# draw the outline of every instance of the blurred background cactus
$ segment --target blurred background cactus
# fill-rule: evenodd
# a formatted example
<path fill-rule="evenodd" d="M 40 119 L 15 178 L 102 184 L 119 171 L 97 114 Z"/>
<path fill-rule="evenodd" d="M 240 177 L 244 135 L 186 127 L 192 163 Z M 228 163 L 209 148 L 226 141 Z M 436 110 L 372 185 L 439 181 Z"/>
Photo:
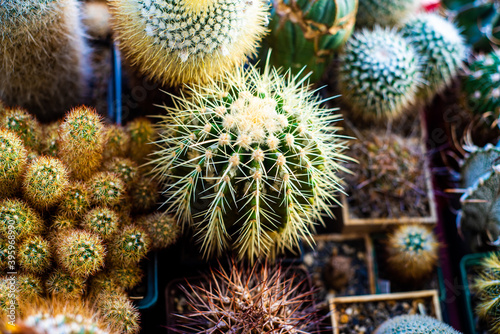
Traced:
<path fill-rule="evenodd" d="M 358 4 L 358 0 L 320 0 L 316 1 L 278 0 L 273 0 L 271 12 L 270 33 L 263 41 L 260 50 L 261 65 L 264 66 L 270 52 L 270 64 L 277 68 L 281 67 L 285 70 L 290 69 L 292 75 L 298 75 L 305 65 L 306 67 L 303 74 L 313 71 L 309 79 L 312 83 L 318 82 L 333 58 L 335 51 L 341 47 L 349 38 L 354 28 L 355 20 Z"/>
<path fill-rule="evenodd" d="M 385 321 L 375 332 L 375 334 L 397 334 L 401 333 L 410 334 L 431 333 L 440 334 L 462 334 L 448 325 L 434 318 L 423 315 L 401 315 Z"/>
<path fill-rule="evenodd" d="M 419 0 L 359 0 L 358 11 L 356 17 L 356 27 L 357 29 L 365 27 L 368 28 L 372 28 L 377 25 L 383 27 L 392 27 L 401 25 L 407 18 L 415 13 L 419 6 Z"/>
<path fill-rule="evenodd" d="M 16 193 L 21 184 L 22 177 L 24 173 L 27 161 L 27 151 L 23 144 L 22 140 L 12 131 L 0 128 L 0 161 L 2 162 L 0 165 L 0 186 L 1 190 L 0 199 Z"/>

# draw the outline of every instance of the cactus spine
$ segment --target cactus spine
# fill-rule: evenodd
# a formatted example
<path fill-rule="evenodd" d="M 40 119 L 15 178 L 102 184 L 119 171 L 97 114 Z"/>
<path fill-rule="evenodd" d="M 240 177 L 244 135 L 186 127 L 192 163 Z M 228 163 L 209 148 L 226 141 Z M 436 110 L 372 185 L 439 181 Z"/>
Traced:
<path fill-rule="evenodd" d="M 148 235 L 143 229 L 133 225 L 128 225 L 117 234 L 116 234 L 110 244 L 110 255 L 112 263 L 119 266 L 128 265 L 135 265 L 145 256 L 150 246 L 150 241 Z"/>
<path fill-rule="evenodd" d="M 125 193 L 125 186 L 122 180 L 115 173 L 105 172 L 101 172 L 94 175 L 90 181 L 89 190 L 90 188 L 91 201 L 94 205 L 111 206 L 119 204 L 123 197 Z"/>
<path fill-rule="evenodd" d="M 156 211 L 156 213 L 151 214 L 144 217 L 139 221 L 139 225 L 143 227 L 146 230 L 152 241 L 151 245 L 151 249 L 158 250 L 166 248 L 175 243 L 181 234 L 181 227 L 173 216 L 160 213 Z"/>

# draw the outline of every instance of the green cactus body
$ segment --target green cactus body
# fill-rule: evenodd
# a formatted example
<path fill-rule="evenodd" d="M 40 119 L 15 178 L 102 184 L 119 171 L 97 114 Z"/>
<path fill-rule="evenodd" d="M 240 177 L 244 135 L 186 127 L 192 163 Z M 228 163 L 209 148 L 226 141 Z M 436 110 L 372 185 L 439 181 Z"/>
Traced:
<path fill-rule="evenodd" d="M 274 67 L 290 68 L 293 75 L 298 75 L 306 65 L 305 73 L 313 71 L 309 79 L 313 82 L 319 81 L 333 57 L 334 51 L 341 47 L 349 38 L 353 30 L 357 10 L 358 0 L 320 0 L 316 1 L 296 0 L 272 0 L 273 5 L 270 26 L 271 32 L 263 41 L 260 51 L 260 57 L 263 64 L 271 48 L 270 62 Z"/>
<path fill-rule="evenodd" d="M 479 56 L 469 67 L 470 74 L 464 78 L 463 85 L 463 90 L 467 96 L 468 103 L 471 110 L 476 114 L 481 115 L 487 112 L 492 112 L 494 120 L 500 118 L 500 51 L 496 51 L 484 56 Z"/>
<path fill-rule="evenodd" d="M 423 333 L 442 334 L 462 334 L 448 325 L 438 320 L 428 316 L 418 315 L 401 315 L 388 320 L 378 327 L 374 334 L 419 334 Z"/>
<path fill-rule="evenodd" d="M 20 185 L 27 161 L 27 151 L 18 136 L 13 132 L 0 128 L 0 187 L 1 191 L 0 198 L 9 196 L 15 193 Z"/>
<path fill-rule="evenodd" d="M 46 291 L 52 296 L 59 297 L 67 299 L 78 299 L 82 297 L 84 292 L 85 286 L 85 280 L 81 277 L 75 277 L 67 273 L 60 269 L 58 269 L 49 276 L 45 282 Z"/>
<path fill-rule="evenodd" d="M 131 138 L 130 145 L 130 158 L 140 164 L 147 162 L 148 156 L 154 151 L 154 147 L 151 143 L 155 141 L 157 137 L 157 134 L 153 124 L 149 120 L 145 118 L 139 118 L 127 124 L 127 129 L 129 134 Z"/>
<path fill-rule="evenodd" d="M 109 159 L 115 157 L 125 157 L 130 149 L 130 142 L 131 140 L 130 135 L 124 127 L 117 125 L 109 125 L 105 127 L 105 132 L 106 144 L 104 150 L 104 159 Z"/>
<path fill-rule="evenodd" d="M 415 102 L 417 92 L 422 83 L 419 58 L 411 45 L 396 31 L 375 27 L 374 31 L 364 30 L 355 33 L 347 43 L 340 57 L 339 74 L 339 86 L 345 103 L 349 105 L 354 113 L 367 120 L 394 118 L 399 116 Z"/>
<path fill-rule="evenodd" d="M 114 158 L 106 164 L 105 169 L 106 171 L 114 173 L 122 180 L 124 184 L 127 188 L 131 187 L 132 183 L 137 179 L 138 175 L 138 167 L 136 163 L 129 159 L 123 158 Z"/>
<path fill-rule="evenodd" d="M 493 166 L 500 164 L 500 149 L 488 143 L 484 148 L 473 147 L 461 167 L 461 184 L 462 188 L 466 189 L 474 185 L 480 177 L 492 170 Z"/>
<path fill-rule="evenodd" d="M 121 267 L 111 269 L 111 274 L 116 284 L 126 290 L 131 289 L 140 283 L 143 277 L 143 273 L 139 266 L 132 265 L 131 266 Z"/>
<path fill-rule="evenodd" d="M 16 133 L 23 142 L 26 147 L 33 150 L 38 150 L 40 145 L 41 133 L 41 127 L 37 120 L 25 110 L 20 108 L 7 108 L 5 113 L 0 118 L 0 127 L 3 127 Z"/>
<path fill-rule="evenodd" d="M 125 293 L 109 293 L 103 292 L 97 299 L 97 308 L 102 315 L 105 322 L 107 322 L 112 326 L 120 329 L 122 334 L 136 334 L 140 331 L 139 322 L 140 315 L 138 311 Z"/>
<path fill-rule="evenodd" d="M 4 241 L 3 237 L 0 237 L 0 271 L 2 271 L 7 268 L 8 264 L 9 249 L 8 248 L 9 244 L 6 238 Z"/>
<path fill-rule="evenodd" d="M 77 224 L 77 222 L 75 218 L 63 214 L 59 214 L 54 217 L 52 221 L 51 228 L 52 230 L 57 232 L 69 229 L 75 228 Z"/>
<path fill-rule="evenodd" d="M 0 220 L 3 224 L 0 224 L 0 235 L 6 240 L 9 236 L 9 226 L 14 226 L 13 229 L 16 241 L 22 241 L 24 238 L 41 234 L 45 230 L 44 222 L 37 212 L 21 201 L 16 199 L 7 199 L 0 202 Z"/>
<path fill-rule="evenodd" d="M 428 84 L 421 89 L 419 94 L 428 99 L 432 98 L 435 94 L 441 91 L 449 85 L 461 67 L 466 56 L 466 50 L 463 39 L 455 26 L 444 18 L 436 14 L 426 13 L 428 14 L 419 14 L 406 22 L 401 31 L 403 35 L 407 40 L 415 49 L 423 60 L 423 78 Z"/>
<path fill-rule="evenodd" d="M 101 172 L 96 174 L 89 182 L 89 187 L 91 199 L 91 203 L 95 205 L 110 206 L 118 205 L 122 199 L 125 194 L 125 186 L 122 180 L 115 173 L 105 172 Z"/>
<path fill-rule="evenodd" d="M 116 293 L 120 293 L 124 292 L 125 288 L 117 283 L 116 276 L 112 275 L 109 270 L 105 271 L 102 271 L 91 277 L 89 285 L 89 293 L 90 298 L 95 300 L 102 292 Z"/>
<path fill-rule="evenodd" d="M 107 208 L 102 207 L 98 207 L 91 210 L 87 213 L 83 219 L 82 226 L 86 231 L 92 232 L 98 235 L 103 239 L 107 239 L 111 237 L 118 229 L 120 223 L 120 219 L 117 213 Z"/>
<path fill-rule="evenodd" d="M 65 194 L 67 188 L 69 184 L 68 173 L 65 167 L 59 159 L 51 157 L 45 157 L 41 157 L 36 159 L 28 166 L 23 183 L 23 188 L 25 196 L 34 206 L 41 209 L 45 209 L 53 206 L 59 202 Z"/>
<path fill-rule="evenodd" d="M 20 273 L 16 278 L 16 282 L 18 286 L 18 293 L 21 298 L 21 302 L 28 302 L 38 297 L 41 297 L 44 291 L 42 282 L 41 278 L 33 274 L 27 273 Z"/>
<path fill-rule="evenodd" d="M 67 217 L 79 217 L 83 215 L 90 206 L 90 197 L 89 190 L 86 184 L 79 182 L 72 182 L 69 186 L 65 192 L 65 194 L 61 201 L 59 205 L 59 209 L 61 214 Z"/>
<path fill-rule="evenodd" d="M 125 266 L 137 264 L 146 254 L 150 246 L 150 241 L 148 235 L 143 229 L 133 225 L 129 225 L 114 236 L 110 244 L 110 248 L 109 250 L 112 263 L 118 266 Z"/>
<path fill-rule="evenodd" d="M 195 229 L 205 256 L 218 254 L 232 247 L 237 249 L 239 257 L 251 259 L 265 255 L 272 255 L 286 247 L 295 248 L 302 237 L 309 237 L 315 219 L 321 219 L 322 209 L 331 214 L 328 204 L 335 201 L 334 196 L 341 188 L 336 172 L 345 169 L 339 163 L 346 158 L 340 153 L 346 148 L 332 124 L 339 118 L 329 110 L 321 109 L 320 103 L 308 89 L 290 78 L 286 80 L 274 69 L 266 68 L 263 73 L 251 66 L 247 71 L 242 68 L 207 87 L 190 87 L 190 99 L 179 98 L 176 108 L 169 109 L 170 114 L 160 126 L 166 130 L 158 144 L 160 148 L 154 171 L 166 182 L 167 209 L 182 223 L 191 224 Z"/>
<path fill-rule="evenodd" d="M 35 236 L 26 239 L 20 246 L 18 253 L 18 260 L 21 267 L 29 272 L 36 273 L 42 273 L 50 266 L 51 262 L 51 254 L 48 242 L 41 237 Z"/>
<path fill-rule="evenodd" d="M 138 180 L 129 191 L 130 199 L 132 206 L 132 211 L 136 213 L 145 213 L 151 211 L 158 204 L 159 200 L 159 187 L 157 183 L 153 180 L 149 178 L 141 177 Z"/>
<path fill-rule="evenodd" d="M 391 27 L 400 25 L 407 17 L 417 11 L 419 2 L 415 0 L 359 0 L 358 11 L 356 17 L 356 28 L 365 27 L 371 28 L 376 25 L 384 27 Z"/>
<path fill-rule="evenodd" d="M 139 225 L 143 227 L 147 232 L 151 240 L 151 250 L 158 250 L 166 248 L 175 243 L 182 233 L 181 228 L 177 221 L 173 216 L 157 212 L 146 216 L 139 220 Z"/>
<path fill-rule="evenodd" d="M 41 143 L 40 152 L 43 154 L 54 157 L 57 157 L 59 153 L 59 127 L 60 125 L 57 121 L 56 123 L 52 123 L 48 125 L 43 128 L 43 138 L 41 139 Z"/>

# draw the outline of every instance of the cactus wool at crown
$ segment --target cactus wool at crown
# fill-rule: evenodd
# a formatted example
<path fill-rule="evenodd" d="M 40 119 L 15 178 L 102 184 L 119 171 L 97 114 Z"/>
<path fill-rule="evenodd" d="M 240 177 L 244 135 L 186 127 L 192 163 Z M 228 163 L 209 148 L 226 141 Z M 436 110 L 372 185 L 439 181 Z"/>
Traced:
<path fill-rule="evenodd" d="M 163 84 L 176 85 L 188 82 L 200 82 L 225 71 L 244 60 L 246 56 L 255 52 L 257 44 L 265 32 L 265 23 L 267 19 L 265 0 L 110 0 L 114 28 L 121 47 L 130 62 L 144 74 Z"/>

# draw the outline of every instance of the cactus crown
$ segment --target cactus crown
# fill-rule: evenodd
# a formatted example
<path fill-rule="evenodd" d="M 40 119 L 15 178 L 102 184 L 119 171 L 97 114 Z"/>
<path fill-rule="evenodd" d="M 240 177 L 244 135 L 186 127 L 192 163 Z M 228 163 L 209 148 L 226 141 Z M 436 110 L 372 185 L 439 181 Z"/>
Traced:
<path fill-rule="evenodd" d="M 382 1 L 378 0 L 359 0 L 358 11 L 356 17 L 356 27 L 364 27 L 362 26 L 370 27 L 375 25 L 386 26 L 394 26 L 399 24 L 406 19 L 406 17 L 415 12 L 418 6 L 418 1 L 414 0 L 386 0 Z"/>
<path fill-rule="evenodd" d="M 119 234 L 115 235 L 113 242 L 113 246 L 111 250 L 111 256 L 113 257 L 114 263 L 121 264 L 131 264 L 138 263 L 146 254 L 150 245 L 150 240 L 145 231 L 141 228 L 131 225 L 129 225 L 122 230 Z"/>
<path fill-rule="evenodd" d="M 75 230 L 68 230 L 61 233 L 60 239 L 56 249 L 57 257 L 60 264 L 64 268 L 72 275 L 85 277 L 98 271 L 104 263 L 105 253 L 105 248 L 100 238 L 94 234 L 83 231 Z"/>
<path fill-rule="evenodd" d="M 100 117 L 94 110 L 84 107 L 74 109 L 67 115 L 65 120 L 61 127 L 61 136 L 63 141 L 68 141 L 76 148 L 80 146 L 84 150 L 88 149 L 86 145 L 96 146 L 102 144 L 104 140 L 103 133 L 103 125 Z"/>
<path fill-rule="evenodd" d="M 161 126 L 164 131 L 160 144 L 159 158 L 152 162 L 160 179 L 171 182 L 167 185 L 168 209 L 183 223 L 194 223 L 205 255 L 220 253 L 234 242 L 239 251 L 239 256 L 251 259 L 274 252 L 273 248 L 295 247 L 299 239 L 310 235 L 309 229 L 316 219 L 321 219 L 322 210 L 330 213 L 329 203 L 335 201 L 334 196 L 341 188 L 336 172 L 344 168 L 338 164 L 346 158 L 341 153 L 345 147 L 332 124 L 340 117 L 320 107 L 320 101 L 304 86 L 290 77 L 287 82 L 277 71 L 267 66 L 262 74 L 252 66 L 246 71 L 241 67 L 220 81 L 204 87 L 190 87 L 191 98 L 178 98 L 177 107 L 168 111 L 174 116 L 167 116 Z M 231 240 L 233 232 L 237 240 Z M 169 124 L 176 124 L 175 129 Z"/>
<path fill-rule="evenodd" d="M 422 333 L 445 334 L 462 334 L 448 325 L 438 320 L 428 316 L 416 315 L 401 315 L 385 321 L 375 332 L 375 334 L 418 334 Z"/>

